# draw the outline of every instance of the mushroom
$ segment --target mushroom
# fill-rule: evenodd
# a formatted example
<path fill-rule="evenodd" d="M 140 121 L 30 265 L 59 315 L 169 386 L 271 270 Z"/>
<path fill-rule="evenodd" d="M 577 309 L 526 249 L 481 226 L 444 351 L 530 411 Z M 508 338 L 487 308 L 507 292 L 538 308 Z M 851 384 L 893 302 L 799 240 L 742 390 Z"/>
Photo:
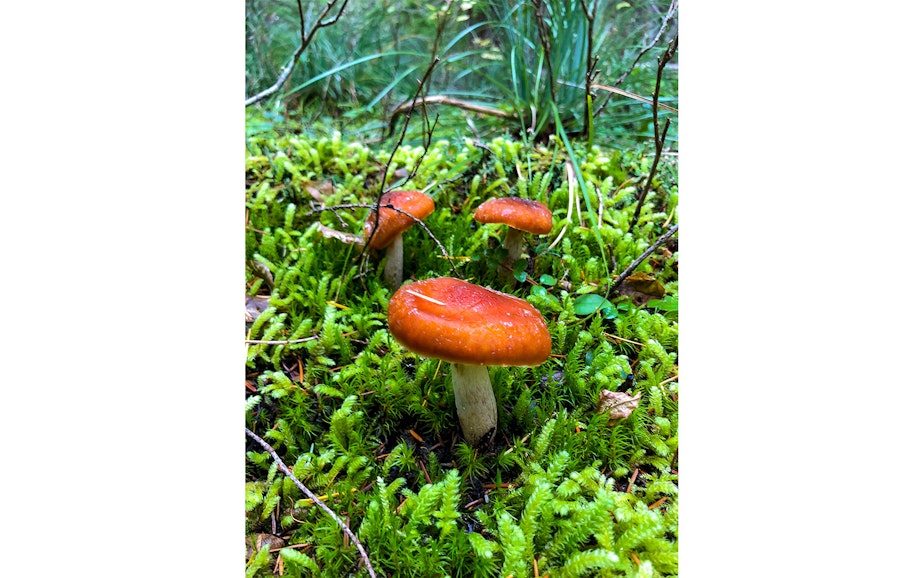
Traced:
<path fill-rule="evenodd" d="M 364 224 L 364 235 L 372 249 L 386 249 L 384 270 L 383 274 L 386 285 L 393 290 L 397 289 L 403 278 L 403 233 L 413 225 L 415 221 L 410 215 L 418 219 L 424 219 L 436 209 L 432 198 L 422 192 L 410 190 L 395 190 L 381 196 L 378 223 L 374 236 L 369 240 L 375 226 L 376 210 L 371 211 Z M 404 214 L 385 206 L 390 205 L 408 214 Z"/>
<path fill-rule="evenodd" d="M 544 203 L 518 197 L 492 198 L 480 205 L 474 214 L 474 219 L 481 223 L 499 223 L 507 225 L 507 232 L 503 243 L 507 253 L 503 264 L 510 268 L 524 251 L 524 232 L 539 235 L 548 234 L 552 228 L 552 214 Z M 505 275 L 509 281 L 510 275 Z"/>
<path fill-rule="evenodd" d="M 390 331 L 398 343 L 413 352 L 426 357 L 437 358 L 451 363 L 451 375 L 457 413 L 466 443 L 477 446 L 492 441 L 497 425 L 497 408 L 487 366 L 534 366 L 543 363 L 551 353 L 551 338 L 543 317 L 531 304 L 517 297 L 450 277 L 440 277 L 408 283 L 397 290 L 389 302 L 388 321 Z"/>

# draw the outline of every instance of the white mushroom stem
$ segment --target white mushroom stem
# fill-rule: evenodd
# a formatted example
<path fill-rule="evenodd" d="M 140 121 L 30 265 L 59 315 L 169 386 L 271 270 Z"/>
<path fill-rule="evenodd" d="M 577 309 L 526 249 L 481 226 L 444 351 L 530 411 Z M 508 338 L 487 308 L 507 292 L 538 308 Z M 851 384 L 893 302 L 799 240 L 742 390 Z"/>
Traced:
<path fill-rule="evenodd" d="M 524 251 L 525 247 L 524 232 L 512 227 L 508 227 L 504 242 L 504 247 L 507 251 L 507 258 L 506 263 L 511 266 L 521 256 Z"/>
<path fill-rule="evenodd" d="M 399 234 L 391 244 L 386 247 L 383 275 L 385 284 L 393 291 L 397 290 L 403 279 L 403 234 Z"/>
<path fill-rule="evenodd" d="M 457 413 L 462 429 L 464 438 L 469 445 L 476 445 L 493 440 L 497 425 L 497 410 L 495 398 L 486 366 L 452 363 L 451 368 L 451 373 Z"/>

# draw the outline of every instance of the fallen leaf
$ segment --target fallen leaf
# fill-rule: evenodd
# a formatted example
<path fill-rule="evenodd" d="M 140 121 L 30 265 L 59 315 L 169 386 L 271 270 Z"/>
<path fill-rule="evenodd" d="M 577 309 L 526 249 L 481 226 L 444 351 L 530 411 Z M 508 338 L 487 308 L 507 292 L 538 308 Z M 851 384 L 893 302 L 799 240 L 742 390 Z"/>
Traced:
<path fill-rule="evenodd" d="M 250 259 L 248 264 L 252 272 L 259 278 L 263 280 L 268 291 L 272 291 L 274 287 L 274 280 L 272 272 L 267 265 L 255 259 Z"/>
<path fill-rule="evenodd" d="M 665 292 L 663 285 L 655 278 L 645 273 L 638 272 L 630 275 L 617 287 L 617 291 L 621 294 L 630 297 L 636 305 L 643 305 L 652 299 L 659 299 L 663 297 Z"/>
<path fill-rule="evenodd" d="M 390 182 L 393 183 L 401 179 L 406 178 L 409 174 L 406 168 L 401 167 L 396 169 L 393 174 L 391 178 Z"/>
<path fill-rule="evenodd" d="M 324 238 L 333 238 L 348 244 L 356 244 L 360 245 L 364 243 L 364 238 L 362 235 L 352 234 L 340 231 L 327 227 L 322 224 L 319 224 L 319 230 Z"/>
<path fill-rule="evenodd" d="M 259 551 L 264 545 L 269 544 L 270 549 L 278 549 L 284 547 L 286 543 L 283 539 L 271 534 L 257 533 L 246 537 L 246 559 L 248 560 L 253 556 L 254 552 Z"/>
<path fill-rule="evenodd" d="M 603 414 L 607 414 L 609 417 L 607 424 L 611 426 L 618 422 L 619 420 L 627 418 L 638 407 L 641 396 L 641 392 L 634 397 L 624 392 L 615 392 L 604 389 L 599 394 L 598 401 L 597 412 Z"/>
<path fill-rule="evenodd" d="M 329 181 L 324 181 L 318 182 L 312 181 L 307 183 L 305 187 L 307 193 L 318 202 L 325 203 L 328 197 L 334 193 L 335 189 L 333 183 Z"/>
<path fill-rule="evenodd" d="M 245 323 L 252 323 L 261 313 L 267 309 L 269 296 L 245 296 Z"/>

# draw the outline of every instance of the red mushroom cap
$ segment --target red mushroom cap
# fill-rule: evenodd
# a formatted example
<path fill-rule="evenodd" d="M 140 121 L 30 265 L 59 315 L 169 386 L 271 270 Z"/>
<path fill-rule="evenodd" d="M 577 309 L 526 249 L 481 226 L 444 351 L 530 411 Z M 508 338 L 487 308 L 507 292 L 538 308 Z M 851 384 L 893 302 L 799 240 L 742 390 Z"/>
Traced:
<path fill-rule="evenodd" d="M 398 289 L 390 300 L 388 311 L 389 329 L 398 343 L 417 354 L 456 363 L 475 365 L 532 366 L 544 363 L 551 351 L 551 338 L 543 317 L 531 304 L 517 297 L 449 277 L 441 277 L 409 283 Z"/>
<path fill-rule="evenodd" d="M 535 201 L 518 197 L 502 197 L 488 200 L 479 206 L 474 215 L 474 219 L 482 223 L 501 223 L 520 230 L 539 235 L 548 234 L 552 228 L 552 214 L 545 204 Z"/>
<path fill-rule="evenodd" d="M 432 198 L 422 192 L 406 190 L 404 191 L 392 191 L 384 194 L 380 200 L 381 210 L 378 226 L 369 244 L 374 249 L 382 249 L 391 244 L 397 236 L 401 234 L 414 224 L 414 220 L 406 215 L 384 206 L 389 204 L 410 214 L 419 219 L 423 219 L 433 212 L 435 208 Z M 364 236 L 368 239 L 375 223 L 375 211 L 373 210 L 367 218 L 364 225 Z"/>

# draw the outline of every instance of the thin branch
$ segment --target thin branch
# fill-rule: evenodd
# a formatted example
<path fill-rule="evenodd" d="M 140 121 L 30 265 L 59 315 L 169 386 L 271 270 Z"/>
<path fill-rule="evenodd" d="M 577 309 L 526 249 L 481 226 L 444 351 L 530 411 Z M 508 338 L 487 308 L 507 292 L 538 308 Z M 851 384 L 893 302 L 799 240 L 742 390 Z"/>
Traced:
<path fill-rule="evenodd" d="M 659 139 L 658 110 L 658 101 L 663 70 L 669 60 L 674 56 L 678 43 L 678 37 L 675 36 L 659 59 L 655 88 L 652 100 L 653 127 L 655 143 L 655 156 L 647 180 L 640 196 L 632 219 L 628 227 L 627 232 L 631 231 L 638 222 L 644 201 L 650 190 L 667 135 L 671 120 L 669 117 L 665 122 L 662 133 Z"/>
<path fill-rule="evenodd" d="M 250 345 L 255 344 L 276 345 L 280 345 L 293 344 L 307 342 L 312 341 L 319 338 L 317 336 L 310 337 L 291 340 L 245 340 L 244 343 Z"/>
<path fill-rule="evenodd" d="M 379 206 L 392 210 L 409 217 L 415 221 L 425 232 L 438 246 L 443 256 L 449 263 L 455 276 L 459 276 L 458 271 L 456 270 L 452 261 L 453 257 L 448 253 L 443 245 L 422 220 L 411 214 L 399 208 L 395 207 L 389 203 Z M 376 205 L 372 204 L 356 203 L 333 205 L 311 210 L 307 214 L 307 216 L 329 210 L 334 211 L 344 209 L 366 208 L 371 210 L 376 209 Z M 368 236 L 371 240 L 373 232 Z"/>
<path fill-rule="evenodd" d="M 305 16 L 304 11 L 301 0 L 297 0 L 297 4 L 298 8 L 300 25 L 299 30 L 299 36 L 300 40 L 303 40 L 305 36 Z M 322 16 L 323 19 L 323 13 Z"/>
<path fill-rule="evenodd" d="M 329 0 L 309 32 L 305 34 L 305 24 L 301 1 L 298 0 L 299 17 L 301 25 L 300 34 L 301 43 L 289 62 L 283 69 L 276 82 L 270 87 L 253 96 L 245 99 L 245 107 L 252 105 L 279 91 L 290 76 L 295 65 L 312 40 L 316 32 L 321 28 L 331 26 L 339 20 L 345 9 L 349 0 L 344 0 L 339 10 L 335 16 L 325 21 L 324 19 L 339 0 Z"/>
<path fill-rule="evenodd" d="M 600 72 L 596 69 L 598 61 L 598 57 L 593 57 L 592 53 L 593 47 L 593 36 L 597 7 L 597 1 L 593 2 L 592 6 L 588 6 L 587 0 L 580 0 L 587 22 L 588 31 L 587 36 L 586 59 L 585 86 L 585 105 L 583 136 L 589 140 L 589 145 L 592 144 L 591 131 L 593 113 L 592 100 L 592 89 L 593 81 Z"/>
<path fill-rule="evenodd" d="M 552 52 L 548 25 L 543 15 L 544 4 L 539 0 L 532 0 L 532 4 L 534 9 L 533 13 L 540 43 L 545 55 L 544 61 L 546 66 L 548 77 L 548 84 L 550 91 L 552 106 L 556 105 L 557 97 L 556 80 L 553 68 L 552 59 Z M 537 75 L 541 73 L 537 70 Z"/>
<path fill-rule="evenodd" d="M 676 224 L 662 235 L 621 273 L 609 287 L 617 287 L 647 258 L 660 246 L 665 243 L 668 239 L 678 231 L 679 224 Z"/>
<path fill-rule="evenodd" d="M 397 151 L 404 141 L 409 125 L 413 108 L 407 112 L 401 133 L 383 169 L 382 180 L 373 208 L 375 215 L 372 228 L 369 234 L 369 240 L 373 238 L 378 228 L 379 222 L 381 199 L 385 192 L 389 168 Z M 418 82 L 418 87 L 411 101 L 415 101 L 420 97 L 434 69 L 441 60 L 437 57 L 431 62 L 422 78 Z M 405 183 L 413 178 L 420 163 L 429 151 L 430 138 L 427 136 L 424 149 L 415 166 L 401 184 Z M 366 243 L 361 250 L 359 257 L 361 263 L 370 245 Z M 425 123 L 429 123 L 426 114 L 426 106 L 424 103 L 424 113 Z M 430 137 L 435 128 L 435 124 L 430 129 Z M 420 220 L 412 216 L 415 222 L 422 224 Z M 430 236 L 435 239 L 426 227 L 424 226 Z"/>
<path fill-rule="evenodd" d="M 614 84 L 617 85 L 621 84 L 628 76 L 638 63 L 642 57 L 656 45 L 665 31 L 677 8 L 677 0 L 672 0 L 672 1 L 662 22 L 660 29 L 650 43 L 641 51 L 632 64 L 616 81 Z"/>
<path fill-rule="evenodd" d="M 653 101 L 642 96 L 611 86 L 599 84 L 594 84 L 590 87 L 593 89 L 599 89 L 640 101 L 653 106 L 656 104 Z M 662 103 L 658 103 L 655 105 L 662 109 L 672 112 L 679 113 L 678 109 Z"/>
<path fill-rule="evenodd" d="M 421 105 L 432 104 L 443 104 L 478 113 L 512 120 L 517 117 L 514 113 L 495 108 L 466 101 L 443 95 L 430 95 L 404 103 L 394 109 L 391 114 L 389 125 L 393 124 L 395 117 L 401 113 Z"/>
<path fill-rule="evenodd" d="M 647 196 L 650 191 L 653 180 L 659 161 L 670 123 L 670 117 L 665 122 L 662 132 L 662 138 L 657 140 L 658 128 L 657 124 L 654 125 L 654 131 L 656 136 L 655 145 L 655 156 L 649 174 L 637 203 L 635 211 L 628 227 L 627 232 L 631 232 L 639 220 L 642 207 Z"/>
<path fill-rule="evenodd" d="M 276 463 L 286 476 L 290 478 L 299 489 L 304 493 L 313 501 L 342 528 L 349 538 L 357 548 L 370 576 L 373 578 L 376 576 L 366 552 L 357 538 L 347 525 L 325 504 L 312 492 L 297 479 L 270 445 L 250 430 L 245 427 L 246 434 L 267 451 L 270 453 Z"/>
<path fill-rule="evenodd" d="M 630 98 L 650 105 L 654 104 L 652 100 L 640 95 L 615 87 L 597 83 L 593 83 L 590 88 L 596 90 L 598 89 Z M 658 103 L 657 106 L 662 109 L 675 113 L 679 113 L 678 109 L 662 103 Z M 571 82 L 559 80 L 559 84 L 576 88 L 585 88 L 577 84 Z M 602 106 L 594 111 L 594 117 L 602 110 Z M 594 77 L 601 71 L 596 71 Z"/>

